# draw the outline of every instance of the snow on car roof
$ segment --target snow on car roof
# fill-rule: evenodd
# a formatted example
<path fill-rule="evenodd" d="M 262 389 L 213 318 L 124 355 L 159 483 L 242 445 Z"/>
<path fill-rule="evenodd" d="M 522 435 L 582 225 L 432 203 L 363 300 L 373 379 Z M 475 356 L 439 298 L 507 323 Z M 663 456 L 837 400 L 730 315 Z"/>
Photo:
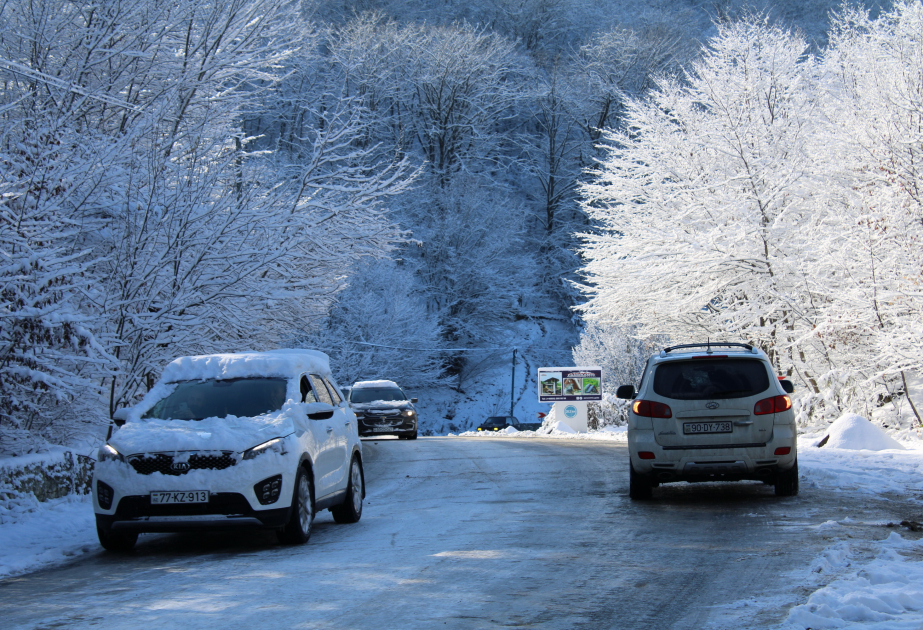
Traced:
<path fill-rule="evenodd" d="M 160 380 L 166 382 L 211 379 L 227 379 L 251 376 L 279 376 L 286 377 L 308 372 L 326 375 L 330 375 L 329 358 L 325 353 L 313 350 L 297 349 L 281 349 L 262 352 L 248 352 L 181 357 L 176 359 L 166 366 Z"/>
<path fill-rule="evenodd" d="M 391 387 L 400 388 L 395 382 L 388 380 L 372 380 L 370 381 L 366 381 L 356 382 L 353 386 L 354 389 L 361 388 L 386 387 Z"/>

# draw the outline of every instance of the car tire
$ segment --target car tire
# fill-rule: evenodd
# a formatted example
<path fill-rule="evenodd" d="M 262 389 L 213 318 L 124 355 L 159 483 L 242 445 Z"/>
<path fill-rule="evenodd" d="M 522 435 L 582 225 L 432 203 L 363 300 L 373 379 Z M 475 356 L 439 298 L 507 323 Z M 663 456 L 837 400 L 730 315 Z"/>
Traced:
<path fill-rule="evenodd" d="M 299 468 L 294 487 L 290 517 L 288 522 L 278 533 L 279 541 L 285 544 L 305 544 L 309 539 L 312 531 L 314 515 L 314 506 L 313 485 L 310 473 L 303 468 Z"/>
<path fill-rule="evenodd" d="M 103 529 L 97 522 L 97 532 L 99 541 L 102 547 L 108 551 L 115 552 L 128 552 L 135 546 L 138 537 L 138 533 L 123 532 L 121 533 Z"/>
<path fill-rule="evenodd" d="M 799 477 L 797 459 L 795 465 L 789 470 L 779 474 L 774 485 L 775 495 L 780 496 L 796 496 L 799 491 Z"/>
<path fill-rule="evenodd" d="M 632 500 L 647 500 L 652 498 L 652 490 L 653 486 L 650 480 L 646 477 L 636 472 L 630 463 L 630 473 L 629 496 Z"/>
<path fill-rule="evenodd" d="M 358 457 L 353 457 L 350 467 L 346 497 L 343 503 L 330 509 L 335 521 L 340 524 L 355 523 L 360 520 L 362 513 L 362 503 L 364 496 L 364 474 Z"/>

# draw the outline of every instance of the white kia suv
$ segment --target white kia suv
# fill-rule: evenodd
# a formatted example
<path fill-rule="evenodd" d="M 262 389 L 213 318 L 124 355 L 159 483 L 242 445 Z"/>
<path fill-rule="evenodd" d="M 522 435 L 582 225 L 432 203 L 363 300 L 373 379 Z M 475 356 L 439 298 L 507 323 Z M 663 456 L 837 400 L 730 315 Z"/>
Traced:
<path fill-rule="evenodd" d="M 628 440 L 630 459 L 630 498 L 650 499 L 654 487 L 662 483 L 677 482 L 758 480 L 774 485 L 776 495 L 791 496 L 798 493 L 797 443 L 795 418 L 791 399 L 792 383 L 775 375 L 767 355 L 751 345 L 736 343 L 705 343 L 668 347 L 648 360 L 637 392 L 633 385 L 623 385 L 616 390 L 619 398 L 632 400 L 629 413 Z"/>
<path fill-rule="evenodd" d="M 92 488 L 99 540 L 106 550 L 124 551 L 133 547 L 140 532 L 170 532 L 206 529 L 251 527 L 277 530 L 281 541 L 296 544 L 308 541 L 316 511 L 329 508 L 337 522 L 350 523 L 360 520 L 365 489 L 361 446 L 355 417 L 331 376 L 327 354 L 309 350 L 278 350 L 274 351 L 182 357 L 167 365 L 161 378 L 137 406 L 119 410 L 115 415 L 116 430 L 98 453 Z"/>

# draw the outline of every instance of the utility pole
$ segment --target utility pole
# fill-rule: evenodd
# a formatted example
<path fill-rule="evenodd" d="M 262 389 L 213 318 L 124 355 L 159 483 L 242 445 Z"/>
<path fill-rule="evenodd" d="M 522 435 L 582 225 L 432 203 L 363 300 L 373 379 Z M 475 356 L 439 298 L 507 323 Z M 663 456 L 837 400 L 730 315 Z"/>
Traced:
<path fill-rule="evenodd" d="M 518 349 L 514 348 L 512 358 L 512 370 L 511 389 L 510 412 L 510 416 L 513 416 L 515 388 L 515 366 L 517 350 Z"/>

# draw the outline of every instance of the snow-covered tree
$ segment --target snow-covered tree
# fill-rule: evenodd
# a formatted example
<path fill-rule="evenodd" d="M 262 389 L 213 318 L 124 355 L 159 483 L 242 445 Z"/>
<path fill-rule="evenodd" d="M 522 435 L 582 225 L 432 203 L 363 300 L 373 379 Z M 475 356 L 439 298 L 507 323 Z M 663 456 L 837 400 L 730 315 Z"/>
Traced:
<path fill-rule="evenodd" d="M 338 300 L 324 326 L 306 339 L 306 344 L 329 353 L 341 384 L 348 385 L 360 380 L 386 379 L 395 381 L 403 387 L 421 388 L 439 383 L 443 369 L 441 352 L 442 337 L 436 315 L 428 312 L 425 298 L 409 269 L 402 263 L 386 260 L 365 262 L 358 267 L 350 278 L 349 286 L 338 295 Z"/>
<path fill-rule="evenodd" d="M 811 325 L 798 307 L 811 301 L 800 270 L 811 261 L 810 239 L 819 193 L 811 146 L 816 107 L 814 59 L 805 55 L 807 45 L 796 36 L 758 20 L 724 25 L 701 59 L 692 65 L 684 82 L 662 79 L 648 101 L 629 101 L 627 131 L 607 133 L 611 148 L 595 182 L 584 187 L 586 212 L 601 225 L 600 233 L 589 235 L 583 253 L 589 261 L 585 269 L 593 286 L 586 311 L 591 316 L 640 324 L 642 335 L 666 333 L 674 340 L 745 338 L 766 349 L 781 372 L 789 374 L 800 357 L 791 350 L 803 327 Z"/>

